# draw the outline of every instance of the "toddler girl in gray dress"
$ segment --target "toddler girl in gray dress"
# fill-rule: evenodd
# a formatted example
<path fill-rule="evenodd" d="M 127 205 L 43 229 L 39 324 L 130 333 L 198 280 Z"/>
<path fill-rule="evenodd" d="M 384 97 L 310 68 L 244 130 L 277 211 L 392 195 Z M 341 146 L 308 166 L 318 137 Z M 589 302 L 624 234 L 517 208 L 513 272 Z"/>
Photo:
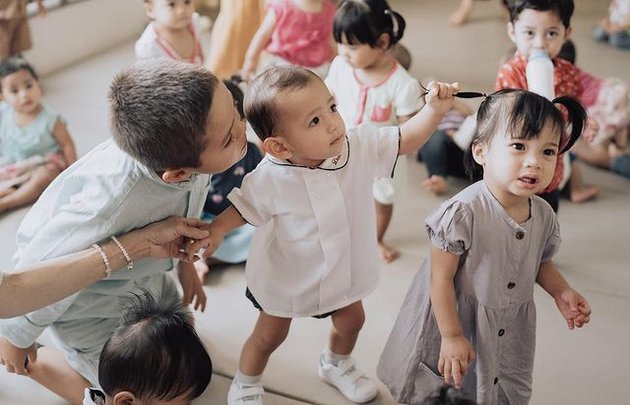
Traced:
<path fill-rule="evenodd" d="M 558 223 L 552 208 L 535 194 L 545 188 L 553 176 L 557 155 L 569 149 L 581 134 L 586 113 L 578 102 L 568 97 L 560 97 L 551 101 L 525 90 L 502 90 L 487 97 L 478 111 L 478 126 L 467 155 L 471 169 L 477 164 L 483 168 L 483 180 L 472 185 L 444 203 L 425 222 L 432 244 L 430 258 L 426 260 L 411 285 L 378 365 L 378 375 L 399 402 L 416 404 L 444 383 L 453 384 L 480 404 L 527 404 L 531 395 L 535 340 L 535 306 L 533 300 L 534 284 L 538 284 L 553 297 L 569 328 L 580 327 L 589 322 L 591 312 L 588 302 L 567 283 L 551 259 L 561 244 Z M 567 112 L 571 130 L 569 138 L 565 137 L 563 116 L 556 104 L 562 105 Z"/>

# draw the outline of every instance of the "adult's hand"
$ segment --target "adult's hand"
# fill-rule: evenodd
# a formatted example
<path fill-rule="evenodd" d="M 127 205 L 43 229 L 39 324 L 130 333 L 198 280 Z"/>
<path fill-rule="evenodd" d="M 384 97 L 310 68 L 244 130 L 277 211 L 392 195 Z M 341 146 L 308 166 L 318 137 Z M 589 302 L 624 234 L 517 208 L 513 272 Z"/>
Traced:
<path fill-rule="evenodd" d="M 163 220 L 133 231 L 119 238 L 124 246 L 139 246 L 139 250 L 138 257 L 131 257 L 137 259 L 146 257 L 157 258 L 168 258 L 172 257 L 187 261 L 192 261 L 193 257 L 188 255 L 183 248 L 192 241 L 205 238 L 209 236 L 209 232 L 201 227 L 208 224 L 196 218 L 186 218 L 179 216 L 173 216 Z"/>

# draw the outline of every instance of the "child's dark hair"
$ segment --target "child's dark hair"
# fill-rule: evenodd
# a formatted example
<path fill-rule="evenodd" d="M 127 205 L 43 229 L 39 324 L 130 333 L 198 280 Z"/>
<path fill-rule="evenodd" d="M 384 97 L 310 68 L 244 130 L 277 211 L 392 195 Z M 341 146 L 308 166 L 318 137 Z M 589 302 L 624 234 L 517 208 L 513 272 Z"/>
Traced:
<path fill-rule="evenodd" d="M 386 0 L 343 0 L 339 6 L 334 18 L 333 29 L 333 35 L 336 42 L 341 43 L 344 36 L 350 45 L 366 44 L 373 48 L 379 47 L 380 36 L 384 33 L 388 34 L 389 38 L 389 47 L 395 45 L 403 36 L 406 25 L 404 18 L 397 12 L 391 9 Z"/>
<path fill-rule="evenodd" d="M 249 85 L 244 100 L 244 112 L 247 120 L 259 138 L 263 141 L 274 133 L 279 115 L 276 109 L 275 100 L 278 93 L 285 90 L 292 90 L 304 88 L 313 80 L 321 80 L 317 75 L 310 70 L 293 66 L 278 66 L 267 70 L 258 75 Z"/>
<path fill-rule="evenodd" d="M 241 86 L 244 82 L 239 75 L 233 75 L 230 79 L 222 81 L 223 83 L 231 94 L 234 100 L 235 106 L 241 118 L 244 118 L 243 104 L 244 98 L 244 94 Z"/>
<path fill-rule="evenodd" d="M 459 390 L 452 386 L 448 385 L 443 385 L 431 395 L 430 395 L 423 400 L 422 405 L 476 405 L 476 402 L 468 398 Z"/>
<path fill-rule="evenodd" d="M 568 39 L 564 43 L 561 48 L 560 52 L 558 53 L 557 57 L 566 60 L 572 64 L 576 64 L 576 49 L 574 44 L 572 40 Z"/>
<path fill-rule="evenodd" d="M 574 0 L 516 0 L 511 2 L 509 6 L 510 14 L 510 20 L 513 24 L 518 18 L 523 11 L 527 9 L 530 9 L 538 11 L 552 11 L 560 18 L 566 29 L 570 27 L 571 18 L 574 10 Z"/>
<path fill-rule="evenodd" d="M 128 391 L 141 400 L 158 399 L 166 401 L 184 396 L 189 400 L 199 397 L 209 384 L 212 372 L 212 365 L 210 357 L 191 324 L 192 314 L 179 302 L 174 302 L 165 299 L 157 300 L 147 289 L 124 301 L 120 323 L 106 343 L 100 355 L 99 374 L 99 383 L 105 393 L 111 397 L 122 391 Z"/>
<path fill-rule="evenodd" d="M 111 113 L 111 123 L 114 140 L 121 149 L 149 168 L 158 172 L 170 169 L 189 167 L 195 168 L 201 165 L 200 156 L 207 146 L 205 135 L 207 121 L 218 79 L 204 67 L 163 58 L 138 62 L 116 76 L 110 86 L 109 97 Z"/>
<path fill-rule="evenodd" d="M 489 95 L 481 104 L 477 113 L 477 127 L 465 156 L 465 166 L 471 178 L 477 177 L 479 168 L 472 156 L 472 147 L 480 143 L 489 144 L 495 134 L 500 131 L 517 139 L 532 139 L 537 138 L 547 124 L 551 124 L 554 130 L 560 133 L 560 146 L 559 154 L 565 152 L 570 149 L 580 136 L 585 125 L 587 115 L 585 110 L 579 102 L 573 98 L 566 96 L 558 97 L 551 101 L 535 93 L 526 90 L 504 89 Z M 568 112 L 568 122 L 571 126 L 571 132 L 567 140 L 564 135 L 565 122 L 561 110 L 555 106 L 560 105 Z"/>
<path fill-rule="evenodd" d="M 38 76 L 33 68 L 24 58 L 15 56 L 2 59 L 0 62 L 0 80 L 8 76 L 21 70 L 27 70 L 35 80 L 39 80 Z"/>

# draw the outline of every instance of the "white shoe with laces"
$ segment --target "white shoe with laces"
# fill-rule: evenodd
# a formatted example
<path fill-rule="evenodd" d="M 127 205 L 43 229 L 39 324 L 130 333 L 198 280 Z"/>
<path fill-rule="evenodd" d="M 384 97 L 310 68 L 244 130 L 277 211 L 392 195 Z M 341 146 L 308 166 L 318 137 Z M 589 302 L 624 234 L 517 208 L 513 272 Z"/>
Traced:
<path fill-rule="evenodd" d="M 242 385 L 233 380 L 229 389 L 227 403 L 229 405 L 263 405 L 264 388 L 261 383 L 253 385 Z"/>
<path fill-rule="evenodd" d="M 363 374 L 360 370 L 356 368 L 354 359 L 350 358 L 340 361 L 337 366 L 327 363 L 324 359 L 324 354 L 320 358 L 318 373 L 322 380 L 337 388 L 345 397 L 354 402 L 363 403 L 371 401 L 378 393 L 378 389 L 375 383 Z"/>

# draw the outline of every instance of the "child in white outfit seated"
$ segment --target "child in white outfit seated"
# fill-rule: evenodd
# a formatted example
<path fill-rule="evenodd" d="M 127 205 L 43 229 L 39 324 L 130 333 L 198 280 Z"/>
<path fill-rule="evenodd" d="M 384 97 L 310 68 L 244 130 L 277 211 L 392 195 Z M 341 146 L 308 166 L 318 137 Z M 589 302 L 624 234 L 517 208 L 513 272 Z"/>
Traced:
<path fill-rule="evenodd" d="M 306 69 L 284 66 L 266 70 L 252 82 L 245 97 L 245 116 L 262 142 L 267 155 L 258 167 L 244 178 L 241 188 L 233 190 L 228 196 L 232 204 L 208 226 L 211 236 L 188 246 L 191 252 L 206 246 L 205 256 L 210 255 L 220 244 L 225 233 L 248 222 L 257 227 L 246 266 L 247 296 L 260 311 L 256 327 L 242 349 L 239 367 L 228 394 L 228 404 L 262 404 L 263 391 L 261 377 L 270 355 L 285 340 L 293 317 L 331 317 L 332 328 L 327 348 L 323 351 L 319 367 L 319 377 L 337 388 L 350 400 L 361 403 L 372 400 L 377 394 L 377 386 L 359 370 L 350 356 L 364 322 L 363 299 L 377 287 L 379 275 L 376 241 L 376 228 L 372 192 L 373 178 L 392 176 L 399 155 L 411 153 L 424 144 L 453 102 L 456 87 L 441 83 L 431 84 L 426 107 L 400 127 L 376 127 L 370 124 L 361 125 L 348 131 L 336 107 L 335 100 L 324 83 L 317 75 Z"/>
<path fill-rule="evenodd" d="M 145 12 L 150 21 L 134 46 L 137 59 L 159 58 L 164 57 L 185 62 L 202 65 L 204 60 L 203 52 L 198 35 L 200 30 L 199 17 L 194 11 L 194 2 L 190 0 L 144 0 Z"/>

